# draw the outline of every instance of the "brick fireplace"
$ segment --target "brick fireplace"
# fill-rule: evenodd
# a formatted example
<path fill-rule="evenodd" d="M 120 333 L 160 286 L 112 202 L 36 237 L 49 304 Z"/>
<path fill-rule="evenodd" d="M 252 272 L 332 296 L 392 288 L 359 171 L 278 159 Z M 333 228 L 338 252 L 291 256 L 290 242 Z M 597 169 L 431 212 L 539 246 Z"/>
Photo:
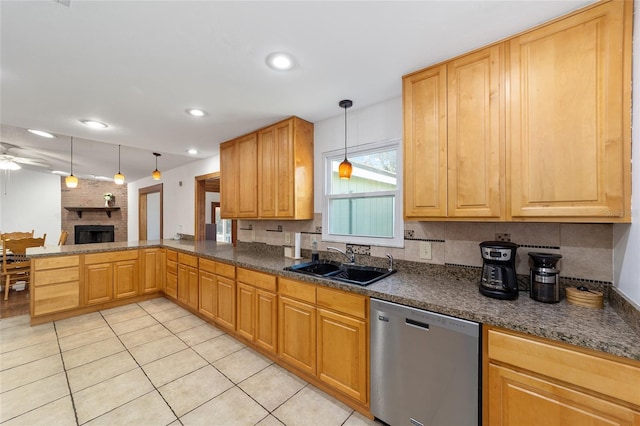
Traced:
<path fill-rule="evenodd" d="M 117 185 L 112 182 L 108 182 L 84 179 L 79 179 L 78 187 L 73 189 L 67 188 L 62 176 L 61 181 L 61 229 L 70 233 L 66 244 L 77 244 L 76 226 L 113 227 L 113 241 L 120 242 L 128 240 L 128 232 L 127 223 L 128 217 L 127 198 L 127 185 Z M 109 212 L 110 216 L 104 211 L 84 211 L 80 215 L 73 211 L 68 211 L 64 207 L 105 207 L 104 193 L 111 193 L 115 196 L 114 206 L 121 209 Z M 85 242 L 89 238 L 99 238 L 102 240 L 90 242 L 106 242 L 102 233 L 100 237 L 96 234 L 92 237 L 82 237 Z"/>

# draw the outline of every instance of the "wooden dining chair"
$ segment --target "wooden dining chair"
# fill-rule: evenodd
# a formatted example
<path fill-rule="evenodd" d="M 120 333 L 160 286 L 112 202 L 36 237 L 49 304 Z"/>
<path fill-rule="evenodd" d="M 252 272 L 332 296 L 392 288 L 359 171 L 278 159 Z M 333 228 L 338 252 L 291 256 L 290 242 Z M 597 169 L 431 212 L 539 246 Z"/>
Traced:
<path fill-rule="evenodd" d="M 44 246 L 45 238 L 34 238 L 12 239 L 3 240 L 2 249 L 2 269 L 0 277 L 4 279 L 4 301 L 8 300 L 9 289 L 19 281 L 25 281 L 25 286 L 29 284 L 30 268 L 30 260 L 26 254 L 27 248 Z"/>
<path fill-rule="evenodd" d="M 34 230 L 30 231 L 32 232 L 9 232 L 0 234 L 0 238 L 1 240 L 12 239 L 12 240 L 25 238 L 33 238 L 34 234 Z"/>
<path fill-rule="evenodd" d="M 59 238 L 58 245 L 59 246 L 65 245 L 68 238 L 69 233 L 67 231 L 63 230 L 62 230 Z"/>

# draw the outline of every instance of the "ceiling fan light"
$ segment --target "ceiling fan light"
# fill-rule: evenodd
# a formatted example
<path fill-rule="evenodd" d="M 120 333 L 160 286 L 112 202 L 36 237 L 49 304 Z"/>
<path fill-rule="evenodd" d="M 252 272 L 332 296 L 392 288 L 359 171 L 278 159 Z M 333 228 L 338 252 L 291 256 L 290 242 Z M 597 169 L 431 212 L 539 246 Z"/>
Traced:
<path fill-rule="evenodd" d="M 65 183 L 67 188 L 76 188 L 78 184 L 78 178 L 72 174 L 65 178 Z"/>
<path fill-rule="evenodd" d="M 341 179 L 350 179 L 352 171 L 352 164 L 345 158 L 343 162 L 340 163 L 338 171 L 339 177 Z"/>
<path fill-rule="evenodd" d="M 20 170 L 21 166 L 15 162 L 10 160 L 3 160 L 1 161 L 0 162 L 0 170 L 6 170 L 11 171 Z"/>
<path fill-rule="evenodd" d="M 125 180 L 125 176 L 123 174 L 119 173 L 118 173 L 114 175 L 114 183 L 118 185 L 122 185 L 123 184 Z"/>

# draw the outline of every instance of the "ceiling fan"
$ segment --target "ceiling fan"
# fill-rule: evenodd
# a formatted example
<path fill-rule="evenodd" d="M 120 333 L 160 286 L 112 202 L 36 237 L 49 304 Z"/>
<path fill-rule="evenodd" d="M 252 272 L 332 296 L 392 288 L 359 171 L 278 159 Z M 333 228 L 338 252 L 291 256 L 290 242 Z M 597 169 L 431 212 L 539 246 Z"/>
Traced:
<path fill-rule="evenodd" d="M 18 170 L 22 168 L 21 165 L 48 168 L 52 165 L 41 159 L 28 157 L 20 155 L 23 151 L 28 153 L 28 150 L 19 147 L 15 145 L 4 142 L 0 142 L 0 170 Z"/>

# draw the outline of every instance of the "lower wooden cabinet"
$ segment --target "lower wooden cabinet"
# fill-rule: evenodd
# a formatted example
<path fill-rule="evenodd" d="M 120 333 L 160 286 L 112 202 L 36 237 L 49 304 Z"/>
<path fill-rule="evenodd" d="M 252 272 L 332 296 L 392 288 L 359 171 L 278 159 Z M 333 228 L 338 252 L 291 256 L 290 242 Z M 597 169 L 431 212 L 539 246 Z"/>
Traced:
<path fill-rule="evenodd" d="M 518 333 L 485 326 L 485 353 L 483 391 L 485 425 L 516 425 L 520 426 L 549 425 L 640 425 L 640 363 L 595 352 Z"/>
<path fill-rule="evenodd" d="M 125 298 L 133 297 L 138 295 L 139 267 L 138 250 L 127 250 L 123 251 L 91 254 L 84 255 L 84 305 L 91 305 L 99 304 Z"/>
<path fill-rule="evenodd" d="M 236 283 L 234 279 L 218 276 L 216 278 L 216 289 L 215 320 L 216 324 L 229 330 L 232 331 L 236 329 Z"/>
<path fill-rule="evenodd" d="M 80 305 L 80 255 L 34 259 L 31 266 L 32 270 L 31 285 L 31 316 L 34 317 L 77 309 Z"/>
<path fill-rule="evenodd" d="M 178 274 L 178 253 L 173 250 L 166 250 L 166 272 L 165 291 L 165 295 L 177 300 Z"/>
<path fill-rule="evenodd" d="M 277 352 L 277 313 L 278 307 L 276 290 L 277 284 L 275 276 L 243 268 L 237 268 L 237 333 L 260 347 L 273 353 Z"/>
<path fill-rule="evenodd" d="M 191 308 L 198 311 L 198 300 L 199 296 L 198 281 L 198 257 L 182 253 L 178 253 L 178 272 L 177 295 L 177 299 Z"/>
<path fill-rule="evenodd" d="M 285 296 L 281 294 L 279 300 L 279 326 L 278 324 L 279 347 L 278 354 L 284 361 L 299 370 L 312 375 L 316 376 L 316 309 L 314 305 Z"/>
<path fill-rule="evenodd" d="M 216 296 L 216 286 L 215 263 L 214 261 L 200 259 L 199 280 L 199 312 L 203 315 L 212 320 L 215 320 Z"/>
<path fill-rule="evenodd" d="M 164 291 L 166 278 L 166 251 L 162 248 L 153 248 L 149 249 L 144 249 L 140 250 L 141 266 L 140 294 L 149 294 Z"/>

